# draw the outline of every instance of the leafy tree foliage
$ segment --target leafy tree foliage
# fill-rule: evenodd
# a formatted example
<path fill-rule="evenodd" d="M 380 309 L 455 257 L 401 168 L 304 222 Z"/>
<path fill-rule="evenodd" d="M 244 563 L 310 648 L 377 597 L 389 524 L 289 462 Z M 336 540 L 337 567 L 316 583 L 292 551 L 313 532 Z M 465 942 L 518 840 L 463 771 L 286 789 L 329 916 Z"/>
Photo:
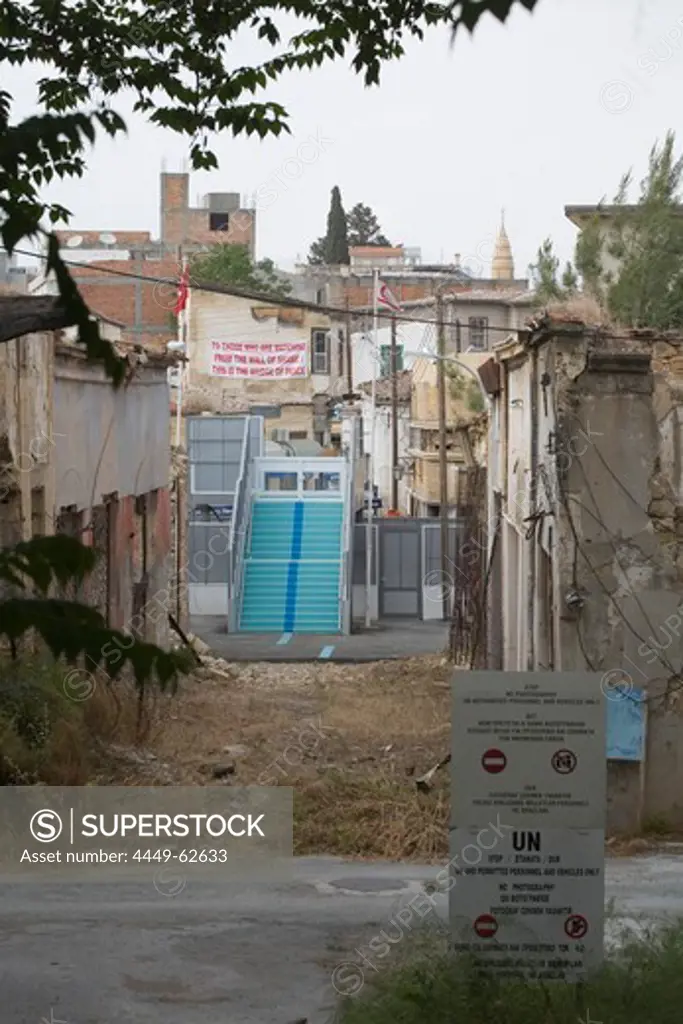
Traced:
<path fill-rule="evenodd" d="M 291 283 L 279 274 L 272 260 L 264 259 L 254 263 L 247 246 L 240 244 L 225 244 L 213 246 L 208 252 L 198 255 L 192 260 L 190 270 L 190 283 L 212 283 L 229 285 L 278 297 L 284 297 L 291 292 Z"/>
<path fill-rule="evenodd" d="M 683 325 L 683 219 L 681 208 L 681 182 L 683 174 L 683 156 L 676 159 L 674 154 L 675 134 L 669 131 L 661 145 L 655 144 L 650 153 L 647 173 L 641 183 L 638 201 L 633 207 L 628 204 L 628 195 L 632 182 L 631 173 L 624 175 L 614 201 L 617 211 L 611 236 L 606 239 L 606 251 L 619 263 L 616 272 L 599 272 L 593 286 L 605 295 L 608 307 L 615 319 L 624 324 L 662 329 L 680 329 Z"/>
<path fill-rule="evenodd" d="M 335 265 L 342 262 L 349 263 L 348 247 L 366 245 L 391 245 L 388 239 L 382 234 L 376 217 L 371 208 L 361 203 L 356 204 L 344 217 L 345 228 L 342 224 L 340 209 L 343 214 L 340 190 L 336 187 L 333 191 L 328 221 L 328 229 L 326 234 L 312 243 L 309 251 L 308 262 L 312 265 Z M 338 248 L 338 240 L 342 238 L 345 230 L 345 242 Z M 342 260 L 330 258 L 346 254 L 346 259 Z M 332 222 L 334 236 L 330 237 L 330 226 Z M 336 206 L 335 192 L 339 193 Z"/>
<path fill-rule="evenodd" d="M 5 84 L 0 91 L 0 240 L 10 255 L 26 239 L 29 246 L 45 242 L 47 270 L 55 276 L 66 319 L 78 327 L 78 336 L 91 359 L 102 362 L 115 387 L 124 381 L 126 364 L 103 338 L 59 252 L 58 240 L 49 226 L 70 219 L 68 210 L 41 197 L 42 187 L 58 178 L 83 176 L 88 151 L 100 133 L 115 138 L 125 131 L 125 124 L 112 102 L 132 95 L 135 110 L 148 115 L 150 122 L 190 138 L 192 167 L 210 169 L 218 164 L 209 139 L 220 131 L 263 137 L 289 131 L 287 110 L 267 93 L 284 72 L 311 68 L 338 58 L 350 59 L 352 69 L 369 85 L 378 83 L 383 63 L 403 56 L 406 39 L 422 38 L 427 27 L 442 26 L 454 33 L 461 27 L 472 31 L 487 10 L 503 22 L 518 3 L 532 11 L 538 0 L 377 0 L 372 4 L 351 4 L 346 0 L 273 0 L 212 0 L 190 5 L 180 0 L 143 0 L 136 4 L 90 0 L 72 0 L 67 4 L 43 0 L 3 0 L 0 39 L 0 66 L 7 83 L 7 65 L 38 67 L 38 112 L 17 123 L 12 116 L 12 97 Z M 44 596 L 11 597 L 0 602 L 0 627 L 14 644 L 30 628 L 36 628 L 53 650 L 73 659 L 80 652 L 93 661 L 107 630 L 94 611 L 48 597 L 47 571 L 60 580 L 76 579 L 88 565 L 87 551 L 59 536 L 1 553 L 0 582 L 21 588 L 29 580 Z M 250 31 L 264 46 L 262 62 L 246 67 L 235 60 L 234 40 L 239 31 Z M 160 679 L 167 678 L 168 663 L 137 644 L 134 668 L 139 679 L 154 666 Z M 300 30 L 287 40 L 281 24 L 289 15 L 300 19 Z M 344 241 L 337 221 L 334 258 L 342 257 Z"/>
<path fill-rule="evenodd" d="M 348 242 L 349 246 L 390 246 L 390 242 L 381 232 L 380 226 L 376 216 L 370 207 L 358 202 L 347 215 Z"/>
<path fill-rule="evenodd" d="M 529 271 L 536 298 L 539 304 L 543 304 L 563 299 L 576 292 L 577 288 L 577 278 L 576 273 L 571 263 L 567 262 L 560 281 L 558 277 L 560 263 L 554 251 L 553 244 L 550 238 L 546 238 L 537 251 L 536 262 L 529 266 Z"/>
<path fill-rule="evenodd" d="M 322 236 L 311 244 L 308 257 L 308 263 L 311 265 L 325 265 L 325 259 L 326 237 Z"/>
<path fill-rule="evenodd" d="M 15 593 L 0 600 L 0 631 L 9 641 L 12 652 L 16 656 L 18 642 L 29 632 L 35 630 L 55 657 L 63 657 L 71 664 L 83 656 L 87 669 L 104 671 L 110 679 L 116 678 L 127 664 L 131 666 L 138 686 L 142 687 L 147 679 L 154 676 L 162 688 L 176 683 L 178 672 L 186 671 L 190 663 L 185 653 L 167 652 L 151 644 L 141 642 L 117 630 L 109 629 L 99 611 L 76 602 L 49 596 L 52 589 L 81 584 L 95 564 L 96 553 L 72 537 L 60 535 L 36 538 L 0 552 L 0 586 Z"/>

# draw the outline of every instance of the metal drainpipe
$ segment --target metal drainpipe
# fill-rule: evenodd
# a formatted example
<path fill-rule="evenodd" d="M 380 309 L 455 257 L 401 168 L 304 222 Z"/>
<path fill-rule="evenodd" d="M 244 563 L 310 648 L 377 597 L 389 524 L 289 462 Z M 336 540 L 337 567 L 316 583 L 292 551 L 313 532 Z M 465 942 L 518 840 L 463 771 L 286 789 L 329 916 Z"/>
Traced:
<path fill-rule="evenodd" d="M 532 517 L 536 513 L 538 438 L 538 351 L 536 345 L 531 349 L 530 414 L 530 426 L 531 436 L 530 440 L 531 472 L 529 484 L 529 506 Z M 535 610 L 536 588 L 536 521 L 532 520 L 529 526 L 530 536 L 528 542 L 529 564 L 528 587 L 528 622 L 527 671 L 535 671 Z"/>

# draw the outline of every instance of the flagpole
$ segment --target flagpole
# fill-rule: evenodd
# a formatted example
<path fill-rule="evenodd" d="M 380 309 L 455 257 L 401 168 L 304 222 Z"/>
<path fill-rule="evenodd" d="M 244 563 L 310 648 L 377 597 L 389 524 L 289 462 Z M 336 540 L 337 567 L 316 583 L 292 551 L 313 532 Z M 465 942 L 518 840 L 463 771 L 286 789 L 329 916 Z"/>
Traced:
<path fill-rule="evenodd" d="M 183 259 L 181 277 L 183 293 L 183 306 L 178 317 L 178 324 L 180 328 L 180 340 L 184 347 L 182 351 L 183 359 L 178 377 L 178 384 L 176 402 L 176 431 L 175 442 L 176 448 L 180 448 L 182 437 L 182 411 L 184 378 L 187 365 L 187 305 L 189 297 L 188 292 L 187 272 L 188 268 L 187 259 Z"/>
<path fill-rule="evenodd" d="M 374 488 L 375 427 L 376 413 L 376 370 L 379 351 L 378 344 L 378 299 L 379 273 L 376 268 L 373 273 L 373 350 L 371 364 L 371 411 L 369 435 L 368 480 L 367 496 L 366 529 L 366 582 L 365 625 L 369 628 L 372 622 L 371 605 L 371 591 L 373 552 L 373 510 Z"/>

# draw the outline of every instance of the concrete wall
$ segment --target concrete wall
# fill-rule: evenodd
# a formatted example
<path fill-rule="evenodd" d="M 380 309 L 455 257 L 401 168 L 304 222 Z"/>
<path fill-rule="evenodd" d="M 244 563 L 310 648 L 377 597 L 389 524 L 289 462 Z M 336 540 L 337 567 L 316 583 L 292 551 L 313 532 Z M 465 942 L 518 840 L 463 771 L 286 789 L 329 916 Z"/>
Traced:
<path fill-rule="evenodd" d="M 507 424 L 504 434 L 505 481 L 503 499 L 503 664 L 505 668 L 586 669 L 602 673 L 606 684 L 622 681 L 629 687 L 644 687 L 649 698 L 646 763 L 610 762 L 608 826 L 616 831 L 631 831 L 656 818 L 676 827 L 683 825 L 683 722 L 680 699 L 683 671 L 683 485 L 681 474 L 683 341 L 634 335 L 625 339 L 597 336 L 575 327 L 559 327 L 528 350 L 514 344 L 497 353 L 506 373 L 498 418 Z M 531 534 L 523 519 L 534 511 L 536 524 Z"/>
<path fill-rule="evenodd" d="M 87 363 L 80 351 L 59 349 L 55 365 L 53 427 L 60 443 L 55 447 L 56 507 L 73 506 L 80 510 L 100 504 L 105 496 L 116 492 L 120 495 L 140 495 L 169 486 L 170 475 L 169 418 L 169 392 L 165 367 L 141 366 L 130 386 L 115 390 L 99 366 Z"/>

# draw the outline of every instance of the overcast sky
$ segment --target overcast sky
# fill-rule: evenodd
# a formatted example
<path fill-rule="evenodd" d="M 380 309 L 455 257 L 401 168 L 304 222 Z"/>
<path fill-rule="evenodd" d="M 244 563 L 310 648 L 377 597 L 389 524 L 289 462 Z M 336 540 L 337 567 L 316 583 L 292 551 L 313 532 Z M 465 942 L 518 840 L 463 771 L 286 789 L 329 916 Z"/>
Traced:
<path fill-rule="evenodd" d="M 604 194 L 612 197 L 622 173 L 633 165 L 639 178 L 652 143 L 678 124 L 683 73 L 683 7 L 674 0 L 540 0 L 533 15 L 519 8 L 504 27 L 488 14 L 472 39 L 463 33 L 452 48 L 444 31 L 433 32 L 423 43 L 410 43 L 407 58 L 386 67 L 380 88 L 366 89 L 342 61 L 321 70 L 291 75 L 272 93 L 290 111 L 292 134 L 276 140 L 217 138 L 220 172 L 192 174 L 191 201 L 208 191 L 258 192 L 257 253 L 289 267 L 324 230 L 331 188 L 338 183 L 347 209 L 359 200 L 372 206 L 390 240 L 422 248 L 423 261 L 450 260 L 457 251 L 473 267 L 487 268 L 502 206 L 519 276 L 523 276 L 543 237 L 550 235 L 562 260 L 572 257 L 575 231 L 563 215 L 564 204 L 597 202 Z M 50 194 L 71 209 L 73 229 L 148 229 L 156 235 L 159 227 L 158 176 L 164 160 L 166 170 L 182 170 L 189 146 L 178 135 L 150 127 L 142 118 L 128 115 L 129 135 L 124 141 L 97 143 L 85 180 L 60 185 Z M 29 112 L 32 102 L 30 73 L 25 69 L 4 75 L 3 86 L 14 87 L 18 114 Z M 245 41 L 239 59 L 249 60 L 250 45 Z"/>

